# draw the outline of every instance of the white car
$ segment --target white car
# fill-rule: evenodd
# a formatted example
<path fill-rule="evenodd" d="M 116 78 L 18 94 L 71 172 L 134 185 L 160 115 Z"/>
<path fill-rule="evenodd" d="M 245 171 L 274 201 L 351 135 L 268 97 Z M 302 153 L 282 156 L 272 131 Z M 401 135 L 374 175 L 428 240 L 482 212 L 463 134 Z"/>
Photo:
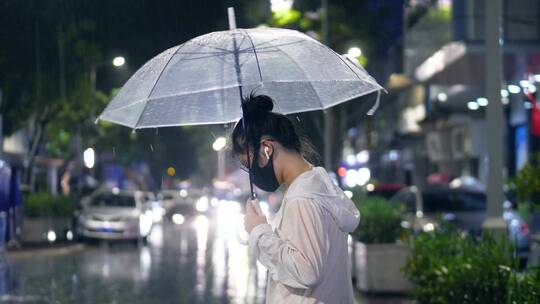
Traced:
<path fill-rule="evenodd" d="M 153 222 L 153 214 L 150 206 L 145 201 L 144 193 L 137 191 L 120 191 L 116 188 L 111 191 L 100 191 L 91 195 L 82 203 L 83 207 L 77 217 L 77 233 L 80 238 L 88 238 L 114 240 L 124 239 L 129 240 L 136 240 L 141 239 L 146 240 L 151 231 Z"/>

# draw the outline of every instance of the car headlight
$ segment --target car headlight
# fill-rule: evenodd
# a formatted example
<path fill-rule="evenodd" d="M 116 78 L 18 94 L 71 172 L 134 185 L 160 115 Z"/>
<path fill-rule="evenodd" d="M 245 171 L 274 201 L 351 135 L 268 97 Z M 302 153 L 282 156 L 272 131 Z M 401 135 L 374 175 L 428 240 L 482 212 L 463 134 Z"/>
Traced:
<path fill-rule="evenodd" d="M 182 214 L 178 213 L 176 213 L 172 216 L 172 220 L 175 224 L 180 225 L 184 223 L 185 222 L 185 218 Z"/>

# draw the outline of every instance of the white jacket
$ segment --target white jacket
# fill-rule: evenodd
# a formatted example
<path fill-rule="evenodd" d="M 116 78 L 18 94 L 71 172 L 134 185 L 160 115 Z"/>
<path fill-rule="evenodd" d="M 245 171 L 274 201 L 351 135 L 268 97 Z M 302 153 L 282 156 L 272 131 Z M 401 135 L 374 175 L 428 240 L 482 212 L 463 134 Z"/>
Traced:
<path fill-rule="evenodd" d="M 351 201 L 340 188 L 334 185 L 324 168 L 316 167 L 311 170 L 303 173 L 296 178 L 288 188 L 280 208 L 269 224 L 259 225 L 252 230 L 249 239 L 249 255 L 258 259 L 269 271 L 266 300 L 267 303 L 307 303 L 348 304 L 354 302 L 348 254 L 348 234 L 356 228 L 360 219 L 360 213 Z"/>

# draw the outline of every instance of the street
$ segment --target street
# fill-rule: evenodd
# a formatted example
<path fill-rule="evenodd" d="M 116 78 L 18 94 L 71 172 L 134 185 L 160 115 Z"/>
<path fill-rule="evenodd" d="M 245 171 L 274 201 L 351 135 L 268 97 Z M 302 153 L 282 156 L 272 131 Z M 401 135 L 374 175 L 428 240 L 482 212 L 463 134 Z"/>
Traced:
<path fill-rule="evenodd" d="M 51 303 L 242 303 L 263 303 L 266 280 L 266 271 L 261 267 L 249 270 L 247 260 L 247 247 L 239 243 L 234 235 L 221 228 L 219 234 L 215 228 L 218 222 L 201 214 L 180 226 L 169 223 L 155 226 L 146 246 L 122 242 L 85 245 L 83 250 L 59 255 L 25 255 L 19 258 L 16 254 L 8 257 L 10 266 L 8 285 L 9 290 L 8 295 L 0 296 L 0 302 Z"/>

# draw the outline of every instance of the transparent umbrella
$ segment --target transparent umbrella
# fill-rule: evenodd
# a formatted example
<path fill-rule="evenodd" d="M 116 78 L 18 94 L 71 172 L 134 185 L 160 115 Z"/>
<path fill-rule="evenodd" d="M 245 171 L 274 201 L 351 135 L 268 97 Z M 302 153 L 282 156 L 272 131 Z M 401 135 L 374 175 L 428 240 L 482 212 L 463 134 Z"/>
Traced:
<path fill-rule="evenodd" d="M 242 116 L 240 97 L 254 90 L 258 93 L 271 96 L 275 102 L 275 110 L 280 113 L 287 114 L 324 109 L 357 97 L 381 90 L 381 86 L 360 66 L 308 36 L 293 30 L 270 28 L 252 28 L 215 32 L 200 36 L 167 50 L 150 60 L 131 77 L 98 118 L 135 129 L 188 125 L 227 123 L 236 121 Z"/>

